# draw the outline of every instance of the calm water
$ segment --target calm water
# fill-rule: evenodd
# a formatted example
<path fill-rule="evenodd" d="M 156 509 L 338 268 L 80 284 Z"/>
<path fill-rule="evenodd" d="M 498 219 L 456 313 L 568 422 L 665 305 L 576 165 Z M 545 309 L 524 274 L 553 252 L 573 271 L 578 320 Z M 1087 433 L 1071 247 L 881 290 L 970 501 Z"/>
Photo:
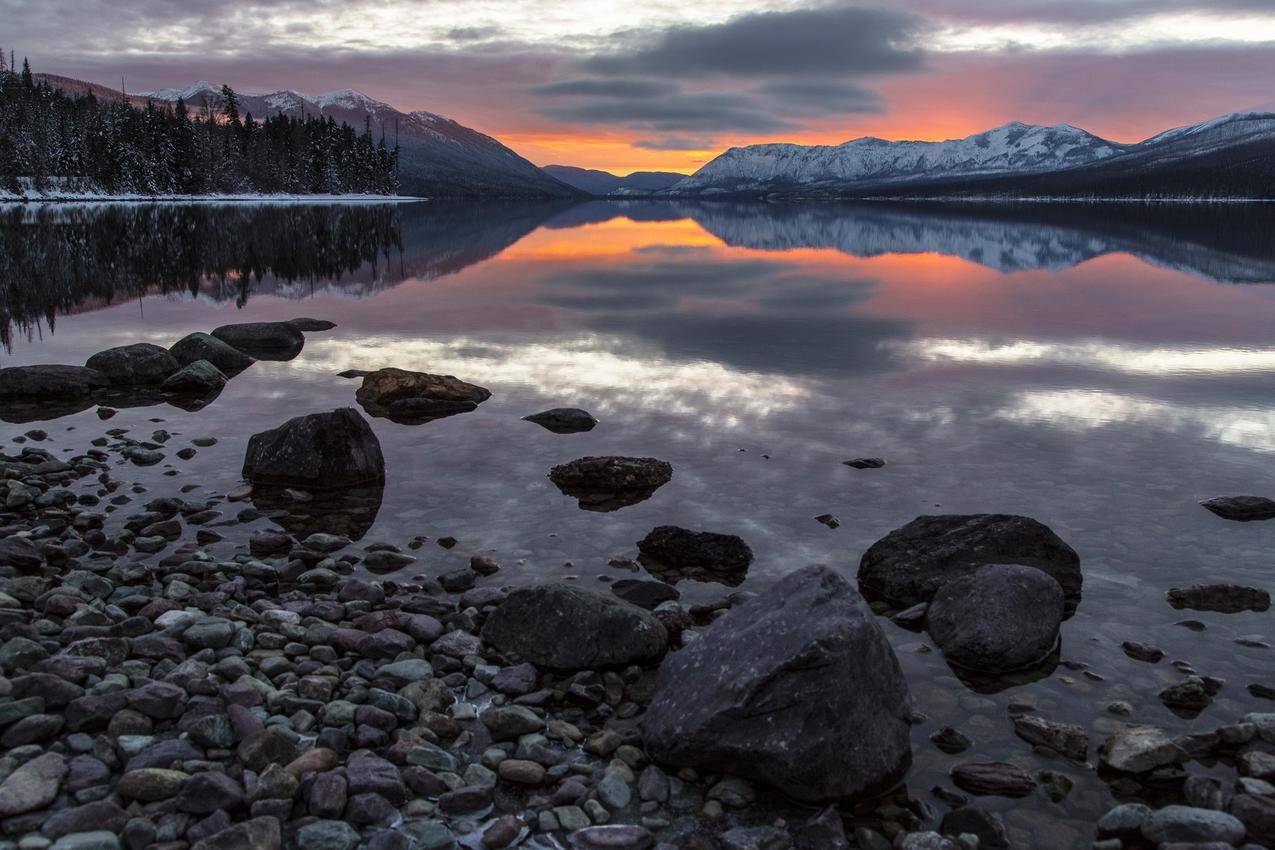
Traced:
<path fill-rule="evenodd" d="M 1176 612 L 1161 597 L 1166 588 L 1205 580 L 1272 586 L 1275 523 L 1229 524 L 1196 505 L 1219 494 L 1275 494 L 1275 214 L 1265 208 L 1004 209 L 600 203 L 579 206 L 201 207 L 10 209 L 0 212 L 2 364 L 81 363 L 98 349 L 145 340 L 167 346 L 186 333 L 230 322 L 313 316 L 338 321 L 337 331 L 311 335 L 296 360 L 255 364 L 199 413 L 163 406 L 126 409 L 104 424 L 91 409 L 42 423 L 53 451 L 82 450 L 108 427 L 144 437 L 159 426 L 175 434 L 165 465 L 121 471 L 163 496 L 195 483 L 195 496 L 219 496 L 237 483 L 247 436 L 300 413 L 353 405 L 357 383 L 335 373 L 386 366 L 453 374 L 493 390 L 478 411 L 413 427 L 373 419 L 390 467 L 382 504 L 363 542 L 456 536 L 457 548 L 424 547 L 418 572 L 437 574 L 488 551 L 507 566 L 492 582 L 571 577 L 591 588 L 630 574 L 606 566 L 655 525 L 669 523 L 742 535 L 758 553 L 746 589 L 813 561 L 853 574 L 867 545 L 921 513 L 1021 512 L 1046 522 L 1082 555 L 1085 599 L 1064 628 L 1061 665 L 1042 679 L 986 694 L 963 686 L 923 636 L 884 621 L 928 721 L 915 732 L 911 794 L 943 808 L 928 792 L 960 758 L 992 757 L 1066 773 L 1077 785 L 1067 801 L 984 799 L 1041 847 L 1088 846 L 1092 821 L 1113 799 L 1094 771 L 1049 761 L 1013 737 L 1005 706 L 1029 701 L 1045 716 L 1082 723 L 1099 742 L 1115 721 L 1103 708 L 1114 699 L 1132 702 L 1136 719 L 1180 730 L 1211 727 L 1272 706 L 1247 694 L 1248 682 L 1275 684 L 1272 651 L 1235 645 L 1237 636 L 1275 637 L 1271 615 Z M 674 464 L 675 478 L 648 501 L 611 513 L 583 512 L 544 477 L 551 465 L 587 454 L 655 455 Z M 1173 658 L 1228 680 L 1218 700 L 1194 721 L 1173 716 L 1154 694 L 1179 678 Z M 602 421 L 589 434 L 554 435 L 518 418 L 554 406 L 584 406 Z M 957 726 L 977 742 L 963 757 L 941 755 L 925 737 L 942 722 Z M 1169 657 L 1156 666 L 1127 659 L 1118 646 L 1127 638 L 1159 645 Z M 710 601 L 729 591 L 719 585 L 682 583 L 684 599 Z M 186 462 L 171 453 L 204 435 L 220 441 Z M 858 456 L 884 456 L 885 469 L 855 471 L 840 462 Z M 35 425 L 0 422 L 4 443 Z M 1208 624 L 1201 634 L 1173 624 L 1189 615 Z M 835 531 L 813 520 L 825 512 L 841 518 Z M 228 528 L 237 540 L 268 522 Z"/>

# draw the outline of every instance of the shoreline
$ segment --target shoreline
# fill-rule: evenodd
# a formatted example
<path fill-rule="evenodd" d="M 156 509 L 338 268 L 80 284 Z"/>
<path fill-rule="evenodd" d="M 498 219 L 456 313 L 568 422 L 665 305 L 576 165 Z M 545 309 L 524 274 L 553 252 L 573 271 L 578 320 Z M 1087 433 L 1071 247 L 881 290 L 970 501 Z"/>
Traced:
<path fill-rule="evenodd" d="M 0 206 L 32 204 L 83 205 L 96 204 L 263 204 L 408 203 L 424 202 L 431 199 L 426 197 L 395 195 L 363 195 L 255 194 L 247 193 L 230 195 L 154 195 L 60 194 L 39 196 L 0 194 Z"/>

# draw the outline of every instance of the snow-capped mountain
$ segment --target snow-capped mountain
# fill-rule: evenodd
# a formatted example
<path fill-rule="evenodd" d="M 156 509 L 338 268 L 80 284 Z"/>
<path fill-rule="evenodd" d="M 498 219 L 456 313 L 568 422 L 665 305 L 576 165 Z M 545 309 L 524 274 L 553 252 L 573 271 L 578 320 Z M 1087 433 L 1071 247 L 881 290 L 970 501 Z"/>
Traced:
<path fill-rule="evenodd" d="M 606 171 L 561 165 L 546 165 L 541 169 L 553 177 L 588 194 L 596 196 L 645 196 L 670 187 L 682 180 L 686 175 L 673 172 L 643 171 L 633 172 L 625 176 L 619 176 Z"/>
<path fill-rule="evenodd" d="M 376 136 L 384 134 L 389 145 L 397 138 L 400 145 L 400 191 L 404 194 L 435 196 L 532 197 L 572 197 L 579 193 L 548 175 L 497 140 L 443 116 L 424 111 L 406 113 L 351 88 L 310 96 L 290 89 L 258 94 L 236 92 L 240 113 L 260 119 L 280 113 L 294 117 L 311 116 L 329 117 L 361 130 L 368 124 Z M 182 89 L 169 88 L 133 94 L 134 98 L 174 102 L 180 97 L 192 111 L 222 109 L 221 86 L 201 80 Z"/>
<path fill-rule="evenodd" d="M 1122 152 L 1126 148 L 1069 125 L 1037 126 L 1014 122 L 974 136 L 941 142 L 891 141 L 869 136 L 834 146 L 806 146 L 780 143 L 733 147 L 672 188 L 676 193 L 737 192 L 845 186 L 854 183 L 906 181 L 942 177 L 1049 171 L 1104 159 Z"/>

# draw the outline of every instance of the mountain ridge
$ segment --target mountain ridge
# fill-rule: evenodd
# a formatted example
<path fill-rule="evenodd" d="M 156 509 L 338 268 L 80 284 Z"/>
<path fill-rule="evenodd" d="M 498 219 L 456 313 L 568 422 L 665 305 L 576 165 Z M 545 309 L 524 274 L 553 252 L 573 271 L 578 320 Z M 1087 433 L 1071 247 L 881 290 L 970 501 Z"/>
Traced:
<path fill-rule="evenodd" d="M 646 195 L 670 187 L 687 176 L 679 173 L 655 171 L 635 171 L 623 176 L 602 170 L 563 165 L 545 165 L 541 170 L 557 179 L 591 195 L 598 196 L 627 196 Z"/>

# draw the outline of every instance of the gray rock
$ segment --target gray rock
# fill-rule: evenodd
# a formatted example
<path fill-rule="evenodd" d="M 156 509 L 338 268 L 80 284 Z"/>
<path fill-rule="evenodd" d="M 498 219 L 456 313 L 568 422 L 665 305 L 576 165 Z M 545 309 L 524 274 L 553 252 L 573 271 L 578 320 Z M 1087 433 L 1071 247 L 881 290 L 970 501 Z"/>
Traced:
<path fill-rule="evenodd" d="M 970 805 L 948 812 L 942 819 L 939 830 L 943 835 L 955 837 L 965 834 L 972 834 L 978 837 L 980 850 L 1002 850 L 1010 846 L 1008 833 L 999 815 L 979 806 Z"/>
<path fill-rule="evenodd" d="M 23 573 L 35 572 L 41 569 L 45 562 L 44 556 L 39 548 L 27 538 L 13 535 L 0 539 L 0 565 L 12 567 Z"/>
<path fill-rule="evenodd" d="M 119 840 L 115 833 L 109 830 L 103 829 L 68 834 L 60 838 L 52 844 L 51 850 L 119 850 L 120 846 Z"/>
<path fill-rule="evenodd" d="M 1244 838 L 1246 831 L 1244 824 L 1234 816 L 1221 812 L 1178 805 L 1171 805 L 1151 813 L 1142 824 L 1141 831 L 1144 838 L 1154 844 L 1173 842 L 1204 842 L 1219 841 L 1236 845 Z"/>
<path fill-rule="evenodd" d="M 1176 609 L 1187 609 L 1228 613 L 1236 613 L 1248 610 L 1262 613 L 1270 608 L 1270 596 L 1267 591 L 1257 588 L 1231 584 L 1215 584 L 1211 585 L 1194 585 L 1183 588 L 1173 588 L 1166 592 L 1165 596 L 1168 602 Z"/>
<path fill-rule="evenodd" d="M 860 596 L 843 578 L 821 566 L 791 572 L 768 590 L 725 613 L 683 650 L 666 658 L 659 671 L 655 693 L 641 725 L 646 750 L 658 761 L 734 774 L 767 782 L 797 799 L 810 802 L 868 795 L 893 785 L 910 764 L 910 697 L 899 664 L 882 630 Z"/>
<path fill-rule="evenodd" d="M 5 818 L 45 808 L 54 801 L 68 769 L 64 757 L 56 753 L 46 753 L 20 766 L 0 784 L 0 818 Z"/>
<path fill-rule="evenodd" d="M 845 834 L 841 816 L 835 805 L 829 805 L 818 814 L 805 821 L 795 832 L 795 846 L 800 850 L 850 850 L 851 846 Z"/>
<path fill-rule="evenodd" d="M 1142 826 L 1153 811 L 1150 807 L 1141 803 L 1130 803 L 1116 806 L 1104 814 L 1097 823 L 1098 834 L 1104 836 L 1114 836 L 1124 838 L 1137 837 L 1141 835 Z"/>
<path fill-rule="evenodd" d="M 183 367 L 202 360 L 208 362 L 226 375 L 236 374 L 254 363 L 254 359 L 223 341 L 206 333 L 196 332 L 184 337 L 168 349 Z"/>
<path fill-rule="evenodd" d="M 299 330 L 287 322 L 256 322 L 224 325 L 213 330 L 211 335 L 234 348 L 257 359 L 270 360 L 289 360 L 299 354 L 304 345 L 305 338 Z"/>
<path fill-rule="evenodd" d="M 793 844 L 791 837 L 783 830 L 770 826 L 753 826 L 751 827 L 735 827 L 721 833 L 718 837 L 720 844 L 727 850 L 788 850 Z"/>
<path fill-rule="evenodd" d="M 253 435 L 249 440 L 243 467 L 243 476 L 254 483 L 304 486 L 313 489 L 328 489 L 384 481 L 385 465 L 380 444 L 367 422 L 352 408 L 341 408 L 330 412 L 305 415 L 289 420 L 279 427 Z"/>
<path fill-rule="evenodd" d="M 484 641 L 508 656 L 519 658 L 542 667 L 566 671 L 651 663 L 661 658 L 666 650 L 668 639 L 663 625 L 648 612 L 614 598 L 562 584 L 541 584 L 517 588 L 507 596 L 487 618 L 482 631 Z"/>
<path fill-rule="evenodd" d="M 1237 496 L 1217 497 L 1202 501 L 1200 505 L 1222 518 L 1242 522 L 1267 520 L 1275 518 L 1275 502 L 1268 498 L 1248 495 L 1249 496 Z"/>
<path fill-rule="evenodd" d="M 494 706 L 481 711 L 480 720 L 489 730 L 494 741 L 515 740 L 524 735 L 540 731 L 545 728 L 545 721 L 530 709 L 523 706 Z"/>
<path fill-rule="evenodd" d="M 100 371 L 85 367 L 46 364 L 0 368 L 0 400 L 13 401 L 57 400 L 62 401 L 81 399 L 110 385 L 110 379 Z"/>
<path fill-rule="evenodd" d="M 1147 773 L 1158 768 L 1182 763 L 1188 760 L 1188 754 L 1160 728 L 1146 725 L 1127 727 L 1109 736 L 1100 749 L 1101 763 L 1114 770 L 1133 774 Z"/>
<path fill-rule="evenodd" d="M 566 434 L 586 432 L 592 430 L 599 422 L 587 411 L 577 408 L 555 408 L 523 417 L 523 420 L 537 424 L 549 431 L 559 434 Z"/>
<path fill-rule="evenodd" d="M 261 816 L 235 824 L 192 845 L 191 850 L 281 850 L 281 831 L 278 818 L 270 816 Z"/>
<path fill-rule="evenodd" d="M 198 360 L 181 368 L 162 382 L 160 388 L 163 392 L 180 395 L 207 396 L 220 392 L 224 387 L 228 379 L 215 365 L 205 360 Z"/>
<path fill-rule="evenodd" d="M 572 850 L 646 850 L 654 844 L 653 835 L 646 829 L 638 825 L 616 824 L 614 825 L 590 826 L 578 829 L 568 835 L 568 842 Z"/>
<path fill-rule="evenodd" d="M 1055 751 L 1076 762 L 1085 762 L 1088 751 L 1088 737 L 1084 729 L 1078 725 L 1056 722 L 1033 715 L 1022 715 L 1014 719 L 1014 728 L 1017 735 L 1032 744 Z"/>
<path fill-rule="evenodd" d="M 927 614 L 927 629 L 948 661 L 961 667 L 988 673 L 1004 673 L 1032 666 L 1047 657 L 1057 646 L 1065 604 L 1063 589 L 1047 573 L 1033 567 L 1010 564 L 986 566 L 951 579 L 940 587 L 931 600 Z"/>
<path fill-rule="evenodd" d="M 1245 793 L 1235 795 L 1229 807 L 1230 813 L 1237 818 L 1246 826 L 1248 838 L 1252 841 L 1275 845 L 1275 796 L 1260 796 Z"/>
<path fill-rule="evenodd" d="M 951 774 L 954 783 L 959 788 L 973 794 L 1016 798 L 1027 796 L 1036 788 L 1036 781 L 1019 766 L 1001 762 L 961 763 L 952 769 Z"/>
<path fill-rule="evenodd" d="M 878 596 L 900 606 L 908 606 L 929 600 L 944 582 L 990 564 L 1018 564 L 1034 567 L 1053 576 L 1069 599 L 1079 599 L 1082 585 L 1079 555 L 1046 526 L 1031 518 L 1012 515 L 980 514 L 927 516 L 919 517 L 873 544 L 861 558 L 858 575 L 861 589 L 869 596 Z"/>
<path fill-rule="evenodd" d="M 85 364 L 87 368 L 95 370 L 104 375 L 115 386 L 157 385 L 179 370 L 181 365 L 167 349 L 148 343 L 138 343 L 106 349 L 91 356 Z"/>

